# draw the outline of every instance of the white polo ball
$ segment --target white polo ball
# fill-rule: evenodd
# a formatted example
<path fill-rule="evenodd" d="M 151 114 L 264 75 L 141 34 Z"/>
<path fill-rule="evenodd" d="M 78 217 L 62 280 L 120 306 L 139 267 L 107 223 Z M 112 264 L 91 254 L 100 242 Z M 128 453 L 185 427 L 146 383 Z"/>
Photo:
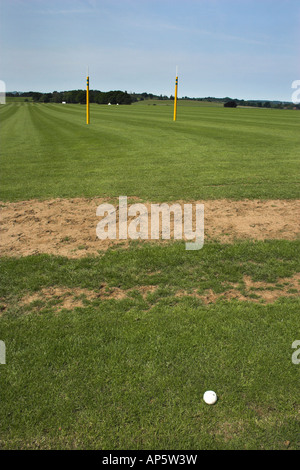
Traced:
<path fill-rule="evenodd" d="M 210 390 L 208 391 L 206 391 L 203 396 L 203 400 L 206 401 L 204 402 L 210 405 L 215 404 L 217 400 L 217 396 L 215 392 Z"/>

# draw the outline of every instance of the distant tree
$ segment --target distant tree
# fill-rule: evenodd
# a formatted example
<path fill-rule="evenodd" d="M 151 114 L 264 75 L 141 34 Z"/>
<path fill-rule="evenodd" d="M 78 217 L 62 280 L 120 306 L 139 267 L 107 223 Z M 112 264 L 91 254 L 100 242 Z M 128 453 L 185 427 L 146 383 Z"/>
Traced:
<path fill-rule="evenodd" d="M 36 102 L 37 101 L 39 101 L 41 96 L 42 96 L 42 93 L 38 92 L 30 92 L 32 93 L 31 97 L 32 95 L 32 100 Z"/>
<path fill-rule="evenodd" d="M 101 92 L 97 95 L 96 102 L 99 104 L 107 104 L 105 96 L 105 93 L 101 93 Z"/>
<path fill-rule="evenodd" d="M 131 95 L 126 92 L 124 92 L 122 98 L 122 102 L 119 104 L 123 104 L 130 105 L 133 101 Z"/>
<path fill-rule="evenodd" d="M 77 93 L 75 100 L 76 100 L 75 102 L 82 104 L 86 104 L 86 91 L 81 90 L 80 89 Z"/>
<path fill-rule="evenodd" d="M 58 91 L 53 91 L 52 96 L 52 97 L 51 101 L 55 103 L 59 103 L 63 101 L 62 97 L 62 93 L 56 92 Z"/>
<path fill-rule="evenodd" d="M 40 102 L 49 103 L 51 98 L 52 98 L 52 93 L 44 93 L 46 94 L 42 94 L 39 99 Z"/>
<path fill-rule="evenodd" d="M 232 100 L 230 100 L 224 103 L 224 107 L 236 108 L 237 106 L 237 105 L 236 101 Z"/>

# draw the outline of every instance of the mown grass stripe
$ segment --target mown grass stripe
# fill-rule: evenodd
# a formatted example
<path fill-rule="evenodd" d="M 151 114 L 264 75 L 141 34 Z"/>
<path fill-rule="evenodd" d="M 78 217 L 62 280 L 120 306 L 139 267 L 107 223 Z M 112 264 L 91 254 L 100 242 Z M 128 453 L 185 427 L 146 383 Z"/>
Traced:
<path fill-rule="evenodd" d="M 218 107 L 183 107 L 175 125 L 172 119 L 171 107 L 165 106 L 109 106 L 91 105 L 91 123 L 88 127 L 85 122 L 85 107 L 81 105 L 39 104 L 25 103 L 19 106 L 6 104 L 11 110 L 3 120 L 1 156 L 2 166 L 2 183 L 0 197 L 4 200 L 17 200 L 34 198 L 92 196 L 118 196 L 122 194 L 137 196 L 145 200 L 190 200 L 227 198 L 238 199 L 253 198 L 276 199 L 299 198 L 299 191 L 296 184 L 291 184 L 299 172 L 299 139 L 297 129 L 299 118 L 297 112 L 280 110 L 227 109 Z M 26 171 L 26 166 L 31 167 L 30 172 Z"/>

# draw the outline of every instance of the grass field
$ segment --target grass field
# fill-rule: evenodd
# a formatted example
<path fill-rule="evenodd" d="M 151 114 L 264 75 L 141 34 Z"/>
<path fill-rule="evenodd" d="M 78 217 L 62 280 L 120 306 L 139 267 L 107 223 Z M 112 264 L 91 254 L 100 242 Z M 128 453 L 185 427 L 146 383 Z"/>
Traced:
<path fill-rule="evenodd" d="M 297 198 L 299 194 L 300 112 L 278 110 L 181 106 L 178 110 L 178 119 L 175 124 L 172 120 L 172 108 L 168 106 L 103 106 L 91 105 L 91 126 L 85 126 L 85 107 L 80 105 L 26 104 L 19 103 L 3 106 L 0 110 L 2 125 L 1 186 L 0 199 L 8 201 L 36 198 L 91 196 L 108 196 L 131 195 L 154 201 L 188 200 L 228 198 L 240 199 L 247 198 Z"/>
<path fill-rule="evenodd" d="M 12 96 L 6 96 L 6 104 L 11 104 L 24 103 L 28 101 L 28 102 L 32 102 L 32 97 L 13 96 Z"/>
<path fill-rule="evenodd" d="M 43 253 L 30 256 L 1 256 L 0 339 L 6 344 L 6 365 L 0 365 L 0 449 L 166 449 L 299 449 L 300 365 L 292 362 L 293 342 L 300 339 L 299 302 L 300 243 L 295 233 L 290 239 L 238 240 L 233 243 L 205 242 L 202 250 L 187 252 L 182 242 L 155 243 L 133 242 L 127 247 L 117 245 L 94 256 L 66 257 Z M 123 195 L 149 201 L 228 199 L 283 199 L 285 204 L 299 198 L 299 112 L 259 109 L 228 109 L 210 106 L 179 106 L 177 123 L 172 122 L 172 107 L 164 105 L 148 106 L 146 102 L 130 106 L 91 106 L 91 126 L 85 125 L 85 106 L 23 103 L 10 103 L 0 108 L 1 126 L 1 204 L 3 210 L 13 202 L 39 199 L 48 204 L 55 198 L 100 197 L 114 198 Z M 207 389 L 215 390 L 219 397 L 215 406 L 207 406 L 201 398 Z M 39 223 L 32 214 L 31 225 Z"/>

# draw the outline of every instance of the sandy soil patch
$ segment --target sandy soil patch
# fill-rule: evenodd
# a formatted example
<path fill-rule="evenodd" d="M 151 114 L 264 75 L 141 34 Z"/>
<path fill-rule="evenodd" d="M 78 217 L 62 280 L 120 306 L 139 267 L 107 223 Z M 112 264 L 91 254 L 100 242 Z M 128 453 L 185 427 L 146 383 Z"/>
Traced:
<path fill-rule="evenodd" d="M 132 291 L 138 292 L 145 300 L 149 293 L 154 292 L 157 288 L 157 286 L 138 286 L 133 289 L 124 290 L 117 287 L 108 287 L 107 284 L 103 284 L 100 288 L 98 292 L 83 288 L 52 287 L 43 289 L 32 294 L 29 294 L 22 298 L 20 302 L 21 305 L 28 305 L 37 301 L 42 301 L 43 308 L 45 304 L 54 306 L 55 311 L 59 311 L 63 309 L 68 309 L 72 310 L 76 307 L 84 307 L 90 302 L 96 299 L 105 300 L 113 299 L 118 300 L 122 300 L 128 297 Z"/>
<path fill-rule="evenodd" d="M 110 202 L 116 207 L 119 200 L 111 201 L 100 198 L 77 198 L 73 199 L 58 199 L 43 201 L 34 200 L 11 203 L 1 202 L 1 218 L 0 227 L 1 233 L 0 244 L 1 256 L 23 256 L 41 253 L 60 255 L 75 258 L 94 254 L 98 254 L 99 250 L 105 250 L 114 244 L 128 245 L 128 240 L 100 240 L 96 234 L 96 227 L 101 218 L 96 215 L 96 207 L 105 202 Z M 246 239 L 264 240 L 269 239 L 280 239 L 293 240 L 299 238 L 300 200 L 270 200 L 266 201 L 254 200 L 233 201 L 227 200 L 212 200 L 208 201 L 178 201 L 181 205 L 185 202 L 204 203 L 205 240 L 214 239 L 222 243 Z M 150 215 L 150 202 L 145 204 Z M 134 202 L 138 202 L 138 198 L 131 198 Z M 173 234 L 171 224 L 171 240 Z"/>
<path fill-rule="evenodd" d="M 253 281 L 249 276 L 244 276 L 243 279 L 244 289 L 241 289 L 241 285 L 233 283 L 232 287 L 224 292 L 220 293 L 215 293 L 211 288 L 203 294 L 198 294 L 196 288 L 192 293 L 188 293 L 185 291 L 178 291 L 176 294 L 177 297 L 188 296 L 199 298 L 206 304 L 215 303 L 218 299 L 227 300 L 236 299 L 242 301 L 273 303 L 280 297 L 298 297 L 300 293 L 300 273 L 297 273 L 290 278 L 280 278 L 275 285 L 270 283 Z"/>
<path fill-rule="evenodd" d="M 98 292 L 87 289 L 79 288 L 54 287 L 46 288 L 32 294 L 28 294 L 20 300 L 20 305 L 29 305 L 37 301 L 41 301 L 41 307 L 37 306 L 32 306 L 33 310 L 43 308 L 47 305 L 52 307 L 56 311 L 60 311 L 64 309 L 72 310 L 76 307 L 82 307 L 86 306 L 95 299 L 104 300 L 112 299 L 121 300 L 128 298 L 133 291 L 138 292 L 146 301 L 148 294 L 155 292 L 158 287 L 154 285 L 144 286 L 138 286 L 132 289 L 124 290 L 117 287 L 109 287 L 103 283 Z M 235 299 L 242 301 L 272 303 L 281 297 L 292 297 L 299 296 L 300 290 L 300 272 L 289 278 L 282 278 L 275 284 L 254 281 L 248 276 L 243 277 L 244 290 L 242 294 L 240 284 L 233 284 L 231 288 L 222 293 L 216 293 L 210 289 L 201 294 L 197 294 L 197 289 L 188 293 L 182 290 L 176 292 L 175 297 L 182 297 L 187 296 L 201 299 L 206 304 L 212 304 L 219 300 L 228 300 Z"/>

